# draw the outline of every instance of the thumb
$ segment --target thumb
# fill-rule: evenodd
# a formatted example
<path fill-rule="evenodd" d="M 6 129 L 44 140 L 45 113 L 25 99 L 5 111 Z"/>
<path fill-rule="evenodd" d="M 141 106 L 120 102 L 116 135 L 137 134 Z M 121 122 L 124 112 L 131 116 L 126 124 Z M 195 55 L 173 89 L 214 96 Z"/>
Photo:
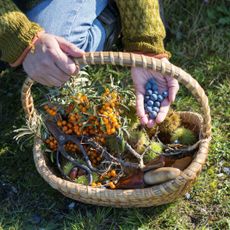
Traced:
<path fill-rule="evenodd" d="M 61 37 L 55 36 L 55 38 L 57 41 L 62 51 L 67 54 L 73 57 L 81 57 L 83 56 L 85 52 L 77 47 L 72 43 Z"/>

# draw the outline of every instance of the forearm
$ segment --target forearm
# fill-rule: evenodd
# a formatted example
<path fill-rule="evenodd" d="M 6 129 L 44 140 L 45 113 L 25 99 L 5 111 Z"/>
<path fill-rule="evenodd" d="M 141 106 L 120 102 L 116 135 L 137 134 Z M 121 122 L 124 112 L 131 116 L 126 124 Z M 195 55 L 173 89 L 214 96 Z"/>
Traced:
<path fill-rule="evenodd" d="M 123 43 L 125 51 L 133 51 L 149 53 L 156 54 L 162 54 L 170 55 L 164 48 L 163 40 L 165 37 L 165 30 L 164 26 L 160 17 L 159 6 L 158 0 L 117 0 L 116 2 L 120 12 L 121 19 L 122 25 Z"/>
<path fill-rule="evenodd" d="M 27 17 L 23 14 L 11 0 L 0 0 L 0 59 L 9 63 L 12 63 L 16 61 L 33 39 L 38 32 L 42 30 L 40 26 L 35 23 L 29 21 Z"/>

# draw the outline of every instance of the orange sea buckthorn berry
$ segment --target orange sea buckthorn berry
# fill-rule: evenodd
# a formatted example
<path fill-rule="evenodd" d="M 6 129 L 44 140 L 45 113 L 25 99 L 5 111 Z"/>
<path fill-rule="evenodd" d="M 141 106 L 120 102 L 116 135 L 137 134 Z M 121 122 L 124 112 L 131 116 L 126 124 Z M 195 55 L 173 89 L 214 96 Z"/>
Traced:
<path fill-rule="evenodd" d="M 111 189 L 115 189 L 116 188 L 115 184 L 111 181 L 110 183 L 109 181 L 109 185 Z"/>
<path fill-rule="evenodd" d="M 76 121 L 76 117 L 74 115 L 70 115 L 69 117 L 69 121 L 73 122 Z"/>
<path fill-rule="evenodd" d="M 64 120 L 63 119 L 62 124 L 63 126 L 67 124 L 68 123 Z"/>
<path fill-rule="evenodd" d="M 60 128 L 62 126 L 62 122 L 63 121 L 59 120 L 58 119 L 57 124 Z"/>
<path fill-rule="evenodd" d="M 115 128 L 112 128 L 111 130 L 111 134 L 114 134 L 116 132 Z"/>
<path fill-rule="evenodd" d="M 115 177 L 117 175 L 115 170 L 111 170 L 110 174 L 112 176 L 110 177 Z"/>
<path fill-rule="evenodd" d="M 52 116 L 55 116 L 56 115 L 56 111 L 52 110 L 51 110 L 49 114 Z"/>

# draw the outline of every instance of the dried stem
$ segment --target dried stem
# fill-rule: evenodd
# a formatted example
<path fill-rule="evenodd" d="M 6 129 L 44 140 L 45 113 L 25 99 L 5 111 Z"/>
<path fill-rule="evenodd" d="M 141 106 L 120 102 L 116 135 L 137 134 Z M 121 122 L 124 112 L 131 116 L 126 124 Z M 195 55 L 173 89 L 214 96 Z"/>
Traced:
<path fill-rule="evenodd" d="M 98 143 L 89 139 L 88 138 L 87 143 L 100 151 L 102 155 L 103 156 L 109 161 L 113 161 L 118 163 L 124 167 L 135 168 L 137 169 L 140 168 L 139 164 L 137 163 L 127 162 L 119 158 L 117 158 L 112 155 L 103 147 Z"/>
<path fill-rule="evenodd" d="M 146 152 L 145 152 L 142 154 L 141 155 L 134 150 L 131 145 L 130 145 L 126 142 L 125 141 L 125 146 L 126 150 L 130 152 L 133 156 L 137 158 L 139 162 L 139 168 L 143 168 L 145 167 L 143 158 Z M 119 142 L 122 142 L 122 139 L 118 136 L 116 137 Z"/>

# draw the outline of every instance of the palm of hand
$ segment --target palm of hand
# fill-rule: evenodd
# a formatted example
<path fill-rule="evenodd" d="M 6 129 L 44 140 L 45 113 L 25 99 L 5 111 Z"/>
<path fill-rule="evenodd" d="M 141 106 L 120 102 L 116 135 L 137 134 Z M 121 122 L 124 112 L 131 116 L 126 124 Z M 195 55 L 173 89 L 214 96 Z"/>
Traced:
<path fill-rule="evenodd" d="M 143 125 L 147 125 L 149 128 L 153 127 L 155 123 L 159 123 L 163 121 L 165 118 L 168 112 L 170 105 L 175 99 L 176 94 L 179 88 L 179 86 L 177 80 L 171 77 L 167 76 L 164 77 L 160 74 L 152 70 L 150 70 L 134 67 L 131 71 L 132 77 L 136 92 L 136 106 L 137 114 L 140 118 L 141 122 Z M 145 113 L 144 106 L 144 102 L 145 86 L 149 79 L 152 79 L 150 78 L 154 78 L 158 86 L 159 93 L 162 93 L 164 91 L 168 91 L 169 95 L 167 99 L 166 97 L 162 103 L 161 102 L 161 107 L 159 112 L 155 120 L 149 119 L 147 114 Z"/>

